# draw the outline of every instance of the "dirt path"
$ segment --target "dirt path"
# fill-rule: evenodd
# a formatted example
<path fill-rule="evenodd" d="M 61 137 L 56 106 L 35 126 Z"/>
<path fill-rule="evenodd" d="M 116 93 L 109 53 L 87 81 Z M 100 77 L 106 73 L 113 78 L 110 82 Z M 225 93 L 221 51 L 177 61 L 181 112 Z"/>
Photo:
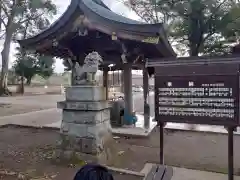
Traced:
<path fill-rule="evenodd" d="M 28 96 L 8 97 L 0 97 L 0 119 L 3 120 L 1 117 L 9 116 L 18 114 L 22 114 L 32 112 L 44 110 L 54 108 L 56 108 L 57 104 L 57 102 L 62 100 L 64 99 L 63 95 L 40 95 L 38 96 Z M 33 117 L 30 117 L 26 119 L 30 119 Z M 20 118 L 15 118 L 18 119 Z"/>
<path fill-rule="evenodd" d="M 24 114 L 17 114 L 9 116 L 0 117 L 0 125 L 13 124 L 29 126 L 35 126 L 40 127 L 50 123 L 58 122 L 61 117 L 61 111 L 55 108 L 50 108 L 52 109 L 46 109 L 38 111 L 29 112 Z"/>
<path fill-rule="evenodd" d="M 65 100 L 64 99 L 64 95 L 39 95 L 35 96 L 26 96 L 8 97 L 0 97 L 0 103 L 12 104 L 16 104 L 31 105 L 43 106 L 51 108 L 56 107 L 56 103 L 59 101 Z"/>
<path fill-rule="evenodd" d="M 30 112 L 44 110 L 44 109 L 48 109 L 48 107 L 41 106 L 35 105 L 16 104 L 11 104 L 4 103 L 0 104 L 0 117 L 7 116 L 9 116 L 17 114 L 22 114 Z"/>

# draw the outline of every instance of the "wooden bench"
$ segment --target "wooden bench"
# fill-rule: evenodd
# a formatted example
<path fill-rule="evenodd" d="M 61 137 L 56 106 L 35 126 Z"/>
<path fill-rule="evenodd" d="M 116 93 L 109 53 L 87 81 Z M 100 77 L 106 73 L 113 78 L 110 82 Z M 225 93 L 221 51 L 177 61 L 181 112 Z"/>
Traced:
<path fill-rule="evenodd" d="M 146 180 L 171 180 L 173 175 L 173 168 L 168 166 L 160 165 L 154 165 L 150 171 L 147 175 L 145 179 Z"/>

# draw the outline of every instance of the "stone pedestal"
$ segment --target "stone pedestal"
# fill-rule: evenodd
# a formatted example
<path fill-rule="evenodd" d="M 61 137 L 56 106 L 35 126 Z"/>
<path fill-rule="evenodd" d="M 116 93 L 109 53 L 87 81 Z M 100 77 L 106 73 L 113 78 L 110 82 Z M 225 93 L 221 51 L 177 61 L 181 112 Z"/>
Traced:
<path fill-rule="evenodd" d="M 68 159 L 74 158 L 73 161 L 80 160 L 90 162 L 94 162 L 106 164 L 111 164 L 112 159 L 113 147 L 113 141 L 111 133 L 110 118 L 110 113 L 109 104 L 106 100 L 106 93 L 104 87 L 96 86 L 80 85 L 82 86 L 74 86 L 66 88 L 66 101 L 60 102 L 58 104 L 58 108 L 63 109 L 62 115 L 61 136 L 60 147 L 59 149 L 61 158 Z"/>

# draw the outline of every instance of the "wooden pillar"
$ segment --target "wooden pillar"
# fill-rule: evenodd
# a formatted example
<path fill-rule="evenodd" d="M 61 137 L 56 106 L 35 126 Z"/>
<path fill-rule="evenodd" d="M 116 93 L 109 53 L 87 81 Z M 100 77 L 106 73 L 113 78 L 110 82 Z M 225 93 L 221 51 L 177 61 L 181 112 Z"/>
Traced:
<path fill-rule="evenodd" d="M 120 79 L 121 83 L 120 81 L 121 88 L 121 92 L 124 93 L 124 71 L 122 69 L 121 72 L 119 73 L 121 73 L 120 75 Z"/>
<path fill-rule="evenodd" d="M 116 86 L 115 81 L 115 71 L 112 71 L 112 75 L 113 83 L 112 82 L 113 86 L 114 88 Z"/>
<path fill-rule="evenodd" d="M 124 70 L 123 74 L 124 82 L 124 94 L 125 108 L 127 112 L 128 113 L 132 113 L 133 111 L 133 106 L 132 89 L 132 71 L 131 71 L 132 69 L 131 64 L 124 64 Z"/>
<path fill-rule="evenodd" d="M 121 85 L 120 72 L 118 69 L 117 73 L 118 71 L 118 86 L 122 86 Z"/>
<path fill-rule="evenodd" d="M 76 72 L 75 68 L 72 68 L 71 73 L 71 86 L 75 85 L 74 84 L 75 72 L 76 74 L 75 70 Z"/>
<path fill-rule="evenodd" d="M 144 128 L 148 129 L 150 124 L 150 110 L 149 101 L 148 103 L 149 99 L 149 77 L 148 73 L 147 68 L 144 67 L 143 70 L 143 88 L 144 104 Z"/>
<path fill-rule="evenodd" d="M 105 87 L 106 91 L 106 100 L 108 100 L 109 99 L 108 94 L 109 89 L 108 86 L 109 83 L 108 78 L 108 68 L 104 68 L 103 73 L 103 86 Z"/>

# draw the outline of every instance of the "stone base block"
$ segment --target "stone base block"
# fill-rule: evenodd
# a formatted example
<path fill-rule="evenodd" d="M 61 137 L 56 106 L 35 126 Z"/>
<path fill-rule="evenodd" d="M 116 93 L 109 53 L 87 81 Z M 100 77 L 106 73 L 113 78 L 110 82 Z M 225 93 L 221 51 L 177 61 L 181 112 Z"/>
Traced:
<path fill-rule="evenodd" d="M 60 145 L 61 149 L 68 150 L 72 150 L 81 152 L 86 153 L 96 154 L 103 151 L 106 145 L 112 137 L 112 135 L 111 130 L 106 128 L 102 126 L 102 124 L 99 126 L 86 127 L 82 127 L 82 129 L 78 129 L 80 128 L 75 124 L 72 124 L 72 129 L 74 129 L 67 132 L 63 132 L 63 130 L 60 131 L 62 131 L 60 137 Z"/>
<path fill-rule="evenodd" d="M 106 100 L 106 88 L 101 86 L 97 86 L 81 85 L 82 86 L 77 86 L 67 87 L 66 90 L 66 101 L 101 101 Z"/>
<path fill-rule="evenodd" d="M 57 108 L 66 110 L 83 111 L 97 111 L 110 108 L 110 105 L 108 101 L 80 101 L 82 102 L 74 101 L 62 101 L 57 103 Z"/>
<path fill-rule="evenodd" d="M 101 123 L 95 124 L 79 124 L 63 122 L 62 123 L 60 132 L 63 134 L 71 135 L 76 137 L 83 138 L 87 137 L 88 138 L 102 139 L 102 137 L 111 132 L 111 128 L 109 120 Z"/>
<path fill-rule="evenodd" d="M 85 140 L 65 135 L 66 136 L 61 135 L 61 137 L 62 141 L 60 143 L 58 147 L 55 151 L 54 159 L 55 159 L 60 162 L 64 163 L 65 162 L 71 164 L 78 164 L 76 165 L 87 163 L 97 163 L 101 164 L 110 165 L 114 164 L 114 161 L 117 154 L 117 150 L 114 147 L 115 142 L 111 135 L 107 136 L 103 139 L 103 146 L 100 150 L 99 148 L 97 153 L 92 151 L 95 147 L 92 147 L 91 141 L 82 142 Z"/>
<path fill-rule="evenodd" d="M 102 109 L 104 110 L 94 111 L 79 111 L 63 110 L 62 115 L 62 121 L 65 123 L 84 124 L 89 125 L 91 124 L 94 125 L 105 122 L 110 120 L 110 110 L 108 109 Z"/>
<path fill-rule="evenodd" d="M 59 145 L 60 149 L 64 150 L 68 150 L 73 151 L 93 154 L 97 154 L 103 150 L 103 142 L 98 140 L 94 138 L 84 137 L 79 138 L 79 137 L 69 135 L 65 134 L 61 134 L 60 137 Z"/>

